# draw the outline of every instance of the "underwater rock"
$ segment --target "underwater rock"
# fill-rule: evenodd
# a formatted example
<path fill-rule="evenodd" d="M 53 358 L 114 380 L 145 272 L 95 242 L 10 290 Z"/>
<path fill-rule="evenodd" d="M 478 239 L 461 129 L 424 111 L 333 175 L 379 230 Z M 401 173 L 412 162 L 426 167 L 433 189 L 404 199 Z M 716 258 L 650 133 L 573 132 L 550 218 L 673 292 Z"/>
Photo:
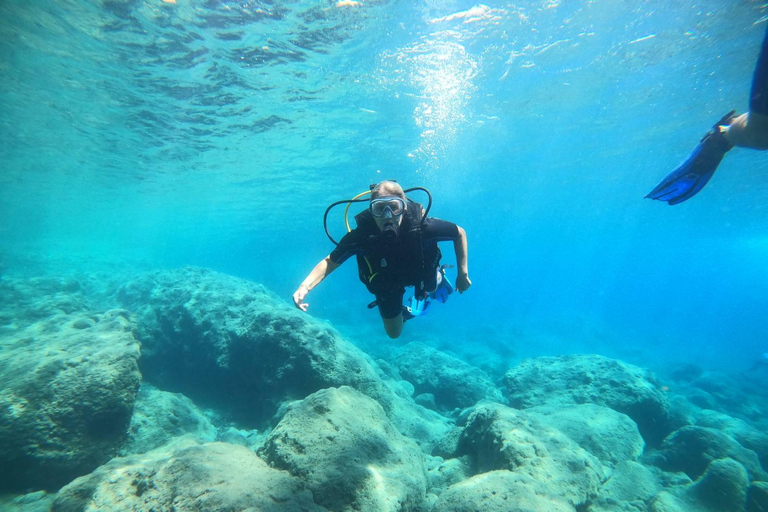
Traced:
<path fill-rule="evenodd" d="M 91 309 L 82 292 L 79 282 L 71 277 L 36 277 L 25 279 L 6 277 L 0 277 L 0 302 L 3 306 L 0 310 L 0 336 L 4 333 L 11 333 L 27 327 L 35 323 L 57 315 L 67 315 L 79 312 L 86 312 Z"/>
<path fill-rule="evenodd" d="M 561 500 L 540 492 L 538 483 L 529 476 L 505 470 L 496 470 L 474 476 L 451 486 L 441 494 L 434 508 L 435 511 L 448 512 L 576 512 L 575 508 Z"/>
<path fill-rule="evenodd" d="M 634 461 L 627 461 L 617 464 L 610 478 L 600 487 L 597 498 L 588 507 L 589 512 L 645 511 L 645 502 L 647 502 L 663 489 L 658 474 L 653 469 Z"/>
<path fill-rule="evenodd" d="M 768 428 L 768 422 L 765 418 L 768 414 L 768 395 L 765 384 L 765 375 L 756 374 L 752 371 L 747 371 L 734 374 L 712 371 L 707 371 L 691 382 L 682 382 L 679 388 L 679 392 L 687 396 L 691 402 L 704 409 L 716 410 L 734 417 L 745 419 L 755 424 L 761 424 L 759 428 L 764 429 Z"/>
<path fill-rule="evenodd" d="M 460 482 L 468 478 L 471 474 L 470 462 L 468 457 L 461 457 L 459 458 L 452 458 L 444 460 L 429 470 L 428 475 L 430 493 L 439 494 L 452 485 Z"/>
<path fill-rule="evenodd" d="M 504 402 L 502 395 L 485 372 L 445 353 L 418 342 L 411 342 L 399 351 L 394 360 L 401 376 L 415 385 L 415 394 L 429 393 L 433 395 L 437 406 L 443 410 L 452 410 L 456 408 L 466 408 L 474 405 L 481 400 Z"/>
<path fill-rule="evenodd" d="M 746 512 L 768 512 L 768 482 L 753 482 L 748 489 Z"/>
<path fill-rule="evenodd" d="M 525 411 L 539 418 L 542 422 L 561 431 L 583 448 L 596 457 L 603 463 L 611 467 L 623 461 L 637 460 L 643 452 L 645 443 L 637 428 L 637 424 L 627 416 L 612 409 L 592 404 L 561 407 L 542 406 L 529 409 Z"/>
<path fill-rule="evenodd" d="M 683 427 L 691 425 L 695 423 L 695 419 L 701 411 L 700 407 L 694 404 L 685 396 L 675 393 L 668 393 L 670 418 L 669 424 L 673 431 Z"/>
<path fill-rule="evenodd" d="M 452 429 L 436 443 L 432 451 L 432 455 L 442 457 L 446 459 L 452 458 L 457 456 L 460 439 L 464 429 L 463 427 L 456 427 Z"/>
<path fill-rule="evenodd" d="M 148 384 L 144 383 L 139 390 L 128 432 L 128 438 L 120 451 L 121 455 L 144 453 L 155 449 L 167 444 L 174 437 L 187 435 L 199 442 L 208 442 L 216 440 L 217 436 L 216 429 L 191 400 L 183 395 L 159 390 Z"/>
<path fill-rule="evenodd" d="M 396 383 L 390 387 L 384 382 L 382 373 L 368 357 L 329 326 L 296 309 L 255 283 L 204 269 L 187 267 L 181 269 L 143 274 L 123 286 L 116 295 L 121 304 L 137 312 L 142 350 L 141 366 L 146 379 L 162 389 L 181 392 L 200 404 L 226 408 L 228 414 L 244 424 L 260 428 L 265 427 L 284 401 L 300 400 L 321 389 L 349 385 L 379 401 L 402 432 L 424 442 L 448 430 L 447 421 L 419 406 Z"/>
<path fill-rule="evenodd" d="M 437 406 L 434 395 L 430 393 L 423 393 L 414 397 L 415 403 L 428 409 L 434 410 L 437 409 Z"/>
<path fill-rule="evenodd" d="M 649 371 L 612 359 L 596 355 L 570 355 L 555 357 L 542 357 L 525 360 L 505 374 L 507 396 L 512 407 L 523 409 L 541 405 L 559 406 L 588 403 L 604 406 L 625 414 L 637 423 L 639 431 L 649 446 L 657 446 L 671 430 L 668 400 L 661 387 Z"/>
<path fill-rule="evenodd" d="M 531 478 L 538 493 L 548 495 L 577 507 L 582 505 L 597 494 L 598 486 L 602 483 L 604 470 L 598 459 L 579 446 L 563 433 L 542 421 L 536 416 L 498 404 L 478 405 L 469 412 L 459 445 L 459 453 L 472 457 L 474 474 L 503 469 Z"/>
<path fill-rule="evenodd" d="M 245 447 L 222 443 L 195 444 L 189 440 L 179 443 L 174 443 L 146 454 L 114 459 L 89 475 L 77 479 L 62 489 L 57 495 L 51 512 L 79 512 L 87 510 L 101 510 L 113 512 L 146 511 L 191 511 L 222 512 L 251 510 L 297 512 L 327 512 L 325 508 L 315 505 L 311 493 L 299 479 L 284 471 L 273 468 Z"/>
<path fill-rule="evenodd" d="M 56 489 L 77 477 L 88 473 L 114 456 L 125 439 L 141 378 L 137 362 L 140 353 L 139 344 L 134 334 L 137 324 L 128 312 L 119 309 L 97 314 L 57 314 L 11 333 L 5 331 L 0 337 L 0 438 L 0 488 L 5 490 Z"/>
<path fill-rule="evenodd" d="M 658 452 L 649 455 L 648 461 L 667 471 L 680 471 L 684 472 L 693 479 L 699 478 L 715 459 L 730 458 L 742 464 L 749 472 L 750 480 L 766 480 L 766 474 L 760 465 L 757 455 L 753 451 L 743 447 L 732 438 L 723 432 L 711 428 L 695 426 L 688 426 L 680 429 L 671 434 L 663 443 Z"/>
<path fill-rule="evenodd" d="M 684 362 L 679 362 L 670 372 L 670 377 L 676 381 L 689 382 L 699 378 L 705 371 L 699 366 L 695 364 Z"/>
<path fill-rule="evenodd" d="M 425 499 L 427 479 L 423 455 L 416 443 L 400 434 L 389 420 L 378 403 L 365 395 L 347 386 L 319 391 L 292 405 L 280 422 L 270 434 L 259 454 L 273 467 L 286 470 L 306 484 L 313 494 L 315 502 L 335 511 L 363 510 L 367 511 L 410 510 L 417 508 Z"/>
<path fill-rule="evenodd" d="M 721 431 L 734 439 L 742 446 L 756 453 L 763 469 L 768 468 L 768 434 L 756 429 L 743 420 L 737 418 L 733 418 L 725 414 L 710 410 L 704 410 L 699 412 L 694 421 L 697 426 L 708 427 Z"/>
<path fill-rule="evenodd" d="M 732 459 L 725 458 L 714 460 L 699 480 L 687 486 L 661 491 L 649 504 L 649 512 L 741 512 L 745 510 L 747 490 L 749 483 L 747 472 L 743 466 Z"/>
<path fill-rule="evenodd" d="M 38 491 L 23 495 L 15 496 L 0 496 L 0 511 L 5 512 L 49 512 L 51 508 L 55 495 L 46 493 L 45 491 Z"/>

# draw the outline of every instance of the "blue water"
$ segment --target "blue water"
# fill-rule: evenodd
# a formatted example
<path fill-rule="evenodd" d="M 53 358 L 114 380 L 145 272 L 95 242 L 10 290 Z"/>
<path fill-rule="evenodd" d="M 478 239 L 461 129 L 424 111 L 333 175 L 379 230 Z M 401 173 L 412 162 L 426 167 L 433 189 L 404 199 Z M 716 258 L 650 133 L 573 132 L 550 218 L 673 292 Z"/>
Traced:
<path fill-rule="evenodd" d="M 5 0 L 0 3 L 0 251 L 6 272 L 52 268 L 85 271 L 119 265 L 148 268 L 200 265 L 260 282 L 287 299 L 313 266 L 333 248 L 323 232 L 322 215 L 329 202 L 349 198 L 384 178 L 430 189 L 435 199 L 431 215 L 457 222 L 468 231 L 471 290 L 408 325 L 402 342 L 420 338 L 448 348 L 486 347 L 514 357 L 591 351 L 651 366 L 686 361 L 714 368 L 743 369 L 768 348 L 768 154 L 739 149 L 729 153 L 708 188 L 689 202 L 672 208 L 642 197 L 686 156 L 706 130 L 729 109 L 746 110 L 752 70 L 765 27 L 765 4 L 745 0 L 665 1 L 622 0 L 493 2 L 433 1 L 287 2 L 163 0 Z M 358 344 L 390 344 L 350 261 L 308 296 L 310 314 L 329 320 Z M 331 215 L 331 229 L 337 238 L 343 234 L 342 208 Z M 448 244 L 445 262 L 454 260 Z"/>

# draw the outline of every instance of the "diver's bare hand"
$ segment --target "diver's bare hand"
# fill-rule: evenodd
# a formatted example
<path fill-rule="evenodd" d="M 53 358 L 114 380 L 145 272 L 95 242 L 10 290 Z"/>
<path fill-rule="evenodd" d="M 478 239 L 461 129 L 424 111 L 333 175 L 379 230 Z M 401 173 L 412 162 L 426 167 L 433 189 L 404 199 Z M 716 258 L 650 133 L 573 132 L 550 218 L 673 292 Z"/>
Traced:
<path fill-rule="evenodd" d="M 456 289 L 461 293 L 462 293 L 470 288 L 472 284 L 467 274 L 458 273 L 456 281 Z"/>
<path fill-rule="evenodd" d="M 302 284 L 294 293 L 292 297 L 295 306 L 299 309 L 306 312 L 308 307 L 308 303 L 303 302 L 309 290 L 306 286 Z"/>

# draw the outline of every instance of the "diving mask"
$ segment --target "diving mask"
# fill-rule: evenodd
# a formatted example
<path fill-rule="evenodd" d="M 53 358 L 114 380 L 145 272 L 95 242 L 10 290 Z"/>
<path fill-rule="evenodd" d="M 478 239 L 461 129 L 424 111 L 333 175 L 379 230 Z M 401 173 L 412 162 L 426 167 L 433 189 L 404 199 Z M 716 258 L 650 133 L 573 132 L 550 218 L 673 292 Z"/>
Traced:
<path fill-rule="evenodd" d="M 391 216 L 394 217 L 402 215 L 406 207 L 405 201 L 398 197 L 390 196 L 388 197 L 382 197 L 371 200 L 370 205 L 370 210 L 372 215 L 377 218 L 385 217 L 388 209 Z"/>

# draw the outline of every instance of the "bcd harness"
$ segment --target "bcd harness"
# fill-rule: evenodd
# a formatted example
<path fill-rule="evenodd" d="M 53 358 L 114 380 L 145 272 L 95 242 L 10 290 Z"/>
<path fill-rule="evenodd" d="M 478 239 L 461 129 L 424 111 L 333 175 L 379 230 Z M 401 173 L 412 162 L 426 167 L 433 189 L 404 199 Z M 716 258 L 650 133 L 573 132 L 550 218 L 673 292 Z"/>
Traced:
<path fill-rule="evenodd" d="M 406 286 L 415 286 L 417 296 L 423 296 L 425 283 L 435 278 L 431 275 L 439 264 L 441 256 L 440 250 L 436 243 L 424 248 L 423 241 L 424 214 L 422 205 L 407 198 L 407 207 L 402 219 L 399 236 L 392 238 L 385 237 L 379 230 L 370 211 L 366 209 L 355 216 L 357 228 L 370 235 L 363 243 L 362 252 L 356 255 L 360 280 L 364 283 L 370 292 L 376 295 L 398 292 Z"/>

